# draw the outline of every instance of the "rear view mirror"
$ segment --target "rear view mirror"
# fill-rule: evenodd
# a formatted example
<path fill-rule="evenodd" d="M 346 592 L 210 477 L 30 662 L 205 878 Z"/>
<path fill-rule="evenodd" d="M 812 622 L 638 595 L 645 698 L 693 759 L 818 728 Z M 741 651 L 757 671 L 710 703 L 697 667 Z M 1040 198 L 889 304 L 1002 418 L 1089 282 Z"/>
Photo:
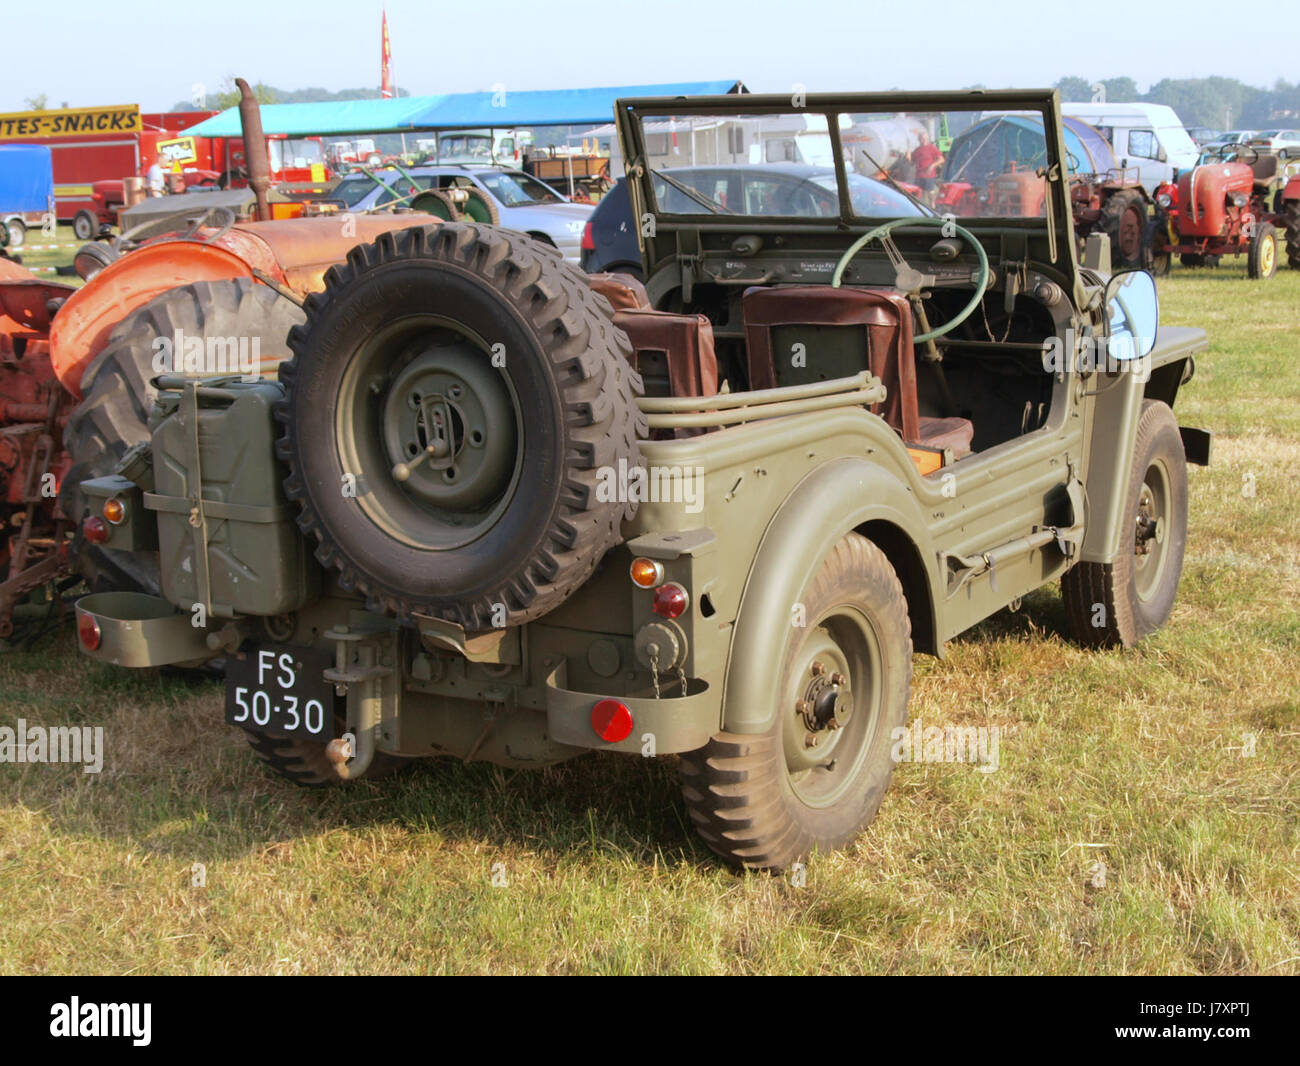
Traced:
<path fill-rule="evenodd" d="M 1143 270 L 1129 270 L 1112 275 L 1107 285 L 1105 293 L 1108 327 L 1108 355 L 1115 360 L 1125 361 L 1143 358 L 1154 349 L 1158 320 L 1158 300 L 1155 282 L 1151 275 Z"/>

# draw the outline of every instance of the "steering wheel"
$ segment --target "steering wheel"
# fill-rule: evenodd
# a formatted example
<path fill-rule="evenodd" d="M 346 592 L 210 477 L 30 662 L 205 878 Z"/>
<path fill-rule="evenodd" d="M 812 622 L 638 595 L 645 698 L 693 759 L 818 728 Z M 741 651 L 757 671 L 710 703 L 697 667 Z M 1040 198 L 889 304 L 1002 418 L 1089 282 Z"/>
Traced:
<path fill-rule="evenodd" d="M 202 209 L 196 217 L 184 211 L 138 224 L 115 238 L 116 245 L 124 250 L 152 237 L 168 235 L 170 239 L 191 240 L 209 219 L 214 219 L 210 224 L 218 231 L 203 239 L 205 244 L 222 236 L 231 229 L 236 220 L 235 213 L 227 206 L 213 205 Z M 193 220 L 183 234 L 172 236 L 188 218 Z"/>
<path fill-rule="evenodd" d="M 952 227 L 952 231 L 977 252 L 979 264 L 974 296 L 950 321 L 913 338 L 915 343 L 922 343 L 946 334 L 967 319 L 980 303 L 990 278 L 990 270 L 987 256 L 981 244 L 969 231 L 947 218 L 924 216 L 916 218 L 901 218 L 892 220 L 869 231 L 854 242 L 839 259 L 832 276 L 831 287 L 841 287 L 842 276 L 850 261 L 872 240 L 880 238 L 887 255 L 895 268 L 896 286 L 909 295 L 917 295 L 924 287 L 935 285 L 935 277 L 919 273 L 907 263 L 891 237 L 892 230 L 912 226 Z"/>
<path fill-rule="evenodd" d="M 1254 147 L 1244 143 L 1231 146 L 1235 151 L 1237 161 L 1251 166 L 1259 160 L 1259 151 Z M 1249 152 L 1249 159 L 1243 156 L 1243 152 Z"/>

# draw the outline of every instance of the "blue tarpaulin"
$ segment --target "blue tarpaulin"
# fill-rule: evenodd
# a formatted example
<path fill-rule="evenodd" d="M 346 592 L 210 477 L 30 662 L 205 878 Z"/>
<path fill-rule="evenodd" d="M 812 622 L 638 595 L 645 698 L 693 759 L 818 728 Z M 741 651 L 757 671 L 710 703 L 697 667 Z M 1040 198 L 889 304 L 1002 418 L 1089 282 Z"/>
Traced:
<path fill-rule="evenodd" d="M 744 90 L 742 83 L 730 80 L 563 90 L 530 90 L 449 94 L 382 100 L 342 101 L 262 106 L 261 113 L 264 132 L 294 136 L 403 132 L 412 130 L 553 125 L 586 125 L 612 121 L 615 100 L 627 97 L 719 94 Z M 212 117 L 186 131 L 187 135 L 214 137 L 237 137 L 242 134 L 237 106 Z"/>
<path fill-rule="evenodd" d="M 32 213 L 52 210 L 54 197 L 51 148 L 45 145 L 0 144 L 0 213 Z"/>

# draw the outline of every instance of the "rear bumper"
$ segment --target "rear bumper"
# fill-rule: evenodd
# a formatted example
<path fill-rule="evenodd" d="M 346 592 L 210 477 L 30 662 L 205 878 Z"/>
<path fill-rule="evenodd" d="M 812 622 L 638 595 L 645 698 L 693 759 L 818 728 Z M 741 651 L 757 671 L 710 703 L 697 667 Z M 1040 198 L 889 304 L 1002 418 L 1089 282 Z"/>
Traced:
<path fill-rule="evenodd" d="M 664 698 L 621 696 L 613 697 L 570 690 L 565 687 L 565 669 L 562 663 L 546 678 L 546 708 L 549 736 L 557 742 L 594 750 L 622 752 L 650 756 L 692 751 L 704 746 L 720 728 L 719 694 L 701 679 L 688 679 L 688 693 L 684 696 L 671 694 L 678 691 L 678 682 L 664 681 Z M 608 698 L 615 699 L 630 711 L 633 727 L 625 740 L 606 742 L 594 731 L 591 712 L 597 703 Z"/>
<path fill-rule="evenodd" d="M 179 612 L 169 601 L 142 593 L 124 592 L 107 592 L 84 596 L 75 603 L 79 634 L 84 615 L 94 620 L 99 636 L 98 646 L 92 649 L 79 637 L 78 644 L 81 651 L 90 657 L 119 666 L 137 668 L 206 661 L 215 656 L 206 641 L 206 631 L 191 625 L 191 616 Z"/>

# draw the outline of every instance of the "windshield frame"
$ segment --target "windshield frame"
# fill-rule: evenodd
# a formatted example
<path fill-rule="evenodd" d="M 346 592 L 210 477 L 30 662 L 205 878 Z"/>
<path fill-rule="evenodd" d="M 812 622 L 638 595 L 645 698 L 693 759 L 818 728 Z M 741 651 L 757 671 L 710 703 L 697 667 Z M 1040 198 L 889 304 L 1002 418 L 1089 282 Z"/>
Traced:
<path fill-rule="evenodd" d="M 999 216 L 958 218 L 959 224 L 981 238 L 991 254 L 1012 255 L 1019 260 L 1032 258 L 1049 266 L 1072 289 L 1078 277 L 1068 184 L 1068 166 L 1058 91 L 1053 89 L 1022 90 L 865 93 L 810 93 L 793 100 L 789 95 L 740 93 L 720 96 L 644 97 L 619 99 L 615 105 L 615 115 L 635 217 L 654 218 L 652 232 L 643 236 L 644 226 L 636 227 L 647 264 L 651 268 L 676 252 L 681 239 L 697 241 L 698 235 L 759 233 L 776 228 L 798 240 L 801 235 L 836 233 L 856 237 L 895 215 L 871 218 L 854 214 L 838 114 L 843 113 L 911 113 L 961 111 L 976 117 L 985 112 L 1031 112 L 1043 118 L 1048 192 L 1044 216 L 1027 218 Z M 833 144 L 840 215 L 811 218 L 782 216 L 673 214 L 657 208 L 650 185 L 649 154 L 642 122 L 675 117 L 753 117 L 796 112 L 822 116 Z M 697 237 L 678 239 L 684 230 L 694 231 Z"/>

